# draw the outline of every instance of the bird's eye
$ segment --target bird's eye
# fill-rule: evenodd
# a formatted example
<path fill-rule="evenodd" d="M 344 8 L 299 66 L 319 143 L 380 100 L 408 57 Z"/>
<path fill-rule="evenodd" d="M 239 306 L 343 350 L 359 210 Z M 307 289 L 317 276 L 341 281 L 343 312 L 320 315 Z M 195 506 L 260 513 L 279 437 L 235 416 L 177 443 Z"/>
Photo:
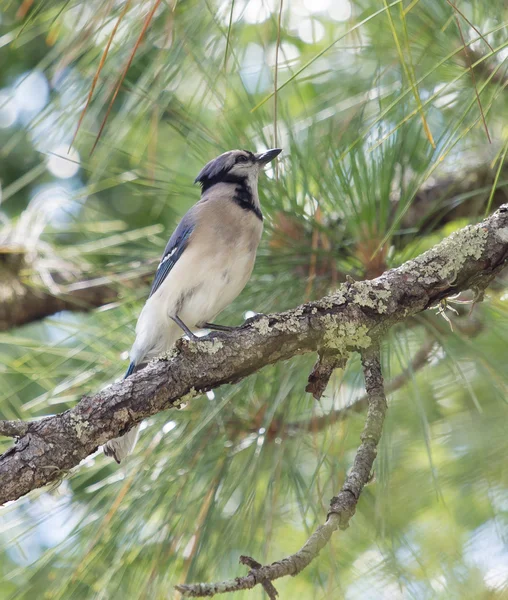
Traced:
<path fill-rule="evenodd" d="M 237 163 L 246 163 L 248 160 L 247 156 L 241 155 L 237 157 L 236 162 Z"/>

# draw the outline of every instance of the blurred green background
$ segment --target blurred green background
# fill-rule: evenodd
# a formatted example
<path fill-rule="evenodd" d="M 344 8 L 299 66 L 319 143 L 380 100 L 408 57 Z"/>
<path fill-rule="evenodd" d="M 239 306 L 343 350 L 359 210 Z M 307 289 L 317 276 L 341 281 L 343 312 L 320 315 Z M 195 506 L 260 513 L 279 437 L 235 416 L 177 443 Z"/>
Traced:
<path fill-rule="evenodd" d="M 221 317 L 222 323 L 239 324 L 251 312 L 275 312 L 324 295 L 347 277 L 370 278 L 421 253 L 457 228 L 476 221 L 506 200 L 508 11 L 506 2 L 487 0 L 403 0 L 390 3 L 379 0 L 1 0 L 0 11 L 0 254 L 22 250 L 29 265 L 18 274 L 22 284 L 58 292 L 62 283 L 106 276 L 118 287 L 118 299 L 92 312 L 67 311 L 0 333 L 0 417 L 29 419 L 60 412 L 123 375 L 137 319 L 150 283 L 115 283 L 121 274 L 151 272 L 180 216 L 200 197 L 193 180 L 203 164 L 221 152 L 237 147 L 257 150 L 278 145 L 284 149 L 277 167 L 259 182 L 266 227 L 252 279 L 241 296 Z M 54 486 L 0 509 L 0 599 L 177 599 L 172 586 L 178 582 L 229 578 L 247 572 L 237 561 L 242 552 L 266 563 L 294 552 L 325 517 L 330 497 L 339 490 L 358 443 L 364 415 L 353 413 L 337 423 L 332 412 L 361 398 L 364 386 L 358 356 L 334 376 L 320 404 L 303 391 L 315 357 L 302 357 L 266 369 L 233 386 L 226 386 L 146 422 L 134 455 L 120 467 L 97 452 Z M 500 276 L 481 305 L 449 305 L 447 318 L 433 310 L 392 330 L 382 349 L 386 382 L 404 372 L 404 385 L 392 394 L 373 482 L 364 491 L 349 530 L 338 533 L 306 571 L 276 583 L 282 598 L 407 599 L 508 598 L 508 350 L 508 285 Z M 228 597 L 263 598 L 262 588 Z"/>

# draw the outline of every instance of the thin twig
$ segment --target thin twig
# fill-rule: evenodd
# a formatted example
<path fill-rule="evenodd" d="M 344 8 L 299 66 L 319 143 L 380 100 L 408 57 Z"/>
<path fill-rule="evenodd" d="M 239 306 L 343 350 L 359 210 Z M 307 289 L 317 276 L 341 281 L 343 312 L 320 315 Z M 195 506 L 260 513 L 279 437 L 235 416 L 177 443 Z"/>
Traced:
<path fill-rule="evenodd" d="M 327 386 L 333 371 L 338 368 L 344 368 L 348 358 L 340 354 L 319 354 L 318 359 L 311 373 L 308 378 L 308 383 L 305 389 L 306 392 L 311 393 L 316 400 L 320 400 Z"/>
<path fill-rule="evenodd" d="M 333 410 L 326 414 L 314 417 L 305 421 L 299 421 L 282 424 L 278 430 L 276 427 L 276 435 L 280 437 L 287 435 L 294 435 L 298 433 L 320 431 L 338 422 L 345 420 L 350 414 L 363 412 L 368 407 L 368 395 L 365 394 L 349 405 L 344 407 Z M 436 344 L 435 339 L 429 339 L 423 343 L 421 347 L 415 354 L 410 364 L 405 370 L 395 377 L 390 380 L 385 386 L 386 395 L 392 393 L 403 387 L 414 374 L 428 363 L 429 356 Z"/>
<path fill-rule="evenodd" d="M 271 600 L 276 600 L 278 593 L 272 582 L 265 580 L 260 583 Z M 258 569 L 262 567 L 262 565 L 251 557 L 242 555 L 239 559 L 240 564 L 243 564 L 250 567 L 252 569 Z"/>
<path fill-rule="evenodd" d="M 317 528 L 299 551 L 269 565 L 263 566 L 248 557 L 241 557 L 239 561 L 253 567 L 246 576 L 220 582 L 176 585 L 176 589 L 185 597 L 211 597 L 218 594 L 250 589 L 259 584 L 266 590 L 268 582 L 290 575 L 295 576 L 303 570 L 316 558 L 338 528 L 343 529 L 347 528 L 356 508 L 361 492 L 370 479 L 387 407 L 383 386 L 379 350 L 376 345 L 362 352 L 362 362 L 365 379 L 365 385 L 369 400 L 369 407 L 361 438 L 362 442 L 357 451 L 351 470 L 338 495 L 332 498 L 326 522 Z M 270 598 L 275 598 L 276 591 L 272 585 L 271 592 Z"/>

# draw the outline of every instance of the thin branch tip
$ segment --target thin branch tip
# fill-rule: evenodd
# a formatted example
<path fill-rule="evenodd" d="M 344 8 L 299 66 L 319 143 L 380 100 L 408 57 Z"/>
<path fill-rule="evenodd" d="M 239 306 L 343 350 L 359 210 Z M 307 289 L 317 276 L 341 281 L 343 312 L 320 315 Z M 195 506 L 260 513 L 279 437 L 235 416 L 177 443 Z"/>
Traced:
<path fill-rule="evenodd" d="M 108 440 L 116 437 L 144 419 L 188 401 L 198 394 L 196 390 L 210 390 L 238 381 L 273 364 L 318 351 L 325 341 L 328 348 L 344 354 L 362 351 L 368 400 L 367 423 L 371 429 L 364 433 L 359 453 L 364 459 L 355 466 L 360 487 L 348 480 L 339 503 L 344 511 L 353 504 L 348 490 L 357 498 L 370 474 L 380 430 L 376 423 L 381 422 L 386 410 L 382 380 L 371 375 L 380 370 L 377 359 L 372 358 L 373 349 L 393 325 L 407 321 L 441 300 L 473 287 L 483 291 L 508 262 L 508 205 L 504 205 L 485 220 L 457 231 L 423 254 L 371 280 L 343 286 L 329 296 L 249 323 L 226 334 L 218 334 L 195 345 L 180 345 L 167 361 L 154 361 L 124 382 L 118 382 L 88 397 L 84 397 L 71 409 L 30 424 L 3 422 L 3 435 L 15 437 L 34 432 L 31 443 L 15 445 L 0 457 L 0 504 L 16 499 L 55 480 L 60 473 L 68 472 Z M 305 561 L 292 564 L 291 575 L 305 567 Z M 261 568 L 264 577 L 273 565 Z M 251 587 L 260 583 L 250 575 Z M 328 365 L 328 374 L 332 371 L 333 363 Z M 318 380 L 322 386 L 326 378 L 322 377 Z M 424 362 L 428 351 L 422 353 Z"/>

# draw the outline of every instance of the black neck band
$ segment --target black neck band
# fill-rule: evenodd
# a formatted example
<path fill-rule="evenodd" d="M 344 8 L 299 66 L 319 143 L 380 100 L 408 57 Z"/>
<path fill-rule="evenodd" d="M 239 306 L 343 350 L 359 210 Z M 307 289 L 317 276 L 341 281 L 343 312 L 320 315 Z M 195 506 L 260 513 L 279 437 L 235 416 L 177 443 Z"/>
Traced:
<path fill-rule="evenodd" d="M 251 188 L 247 182 L 247 177 L 234 175 L 230 174 L 216 179 L 208 179 L 202 183 L 202 193 L 209 189 L 214 185 L 220 183 L 236 184 L 233 201 L 244 210 L 251 211 L 255 214 L 258 219 L 263 220 L 263 216 L 259 207 L 255 205 Z"/>

